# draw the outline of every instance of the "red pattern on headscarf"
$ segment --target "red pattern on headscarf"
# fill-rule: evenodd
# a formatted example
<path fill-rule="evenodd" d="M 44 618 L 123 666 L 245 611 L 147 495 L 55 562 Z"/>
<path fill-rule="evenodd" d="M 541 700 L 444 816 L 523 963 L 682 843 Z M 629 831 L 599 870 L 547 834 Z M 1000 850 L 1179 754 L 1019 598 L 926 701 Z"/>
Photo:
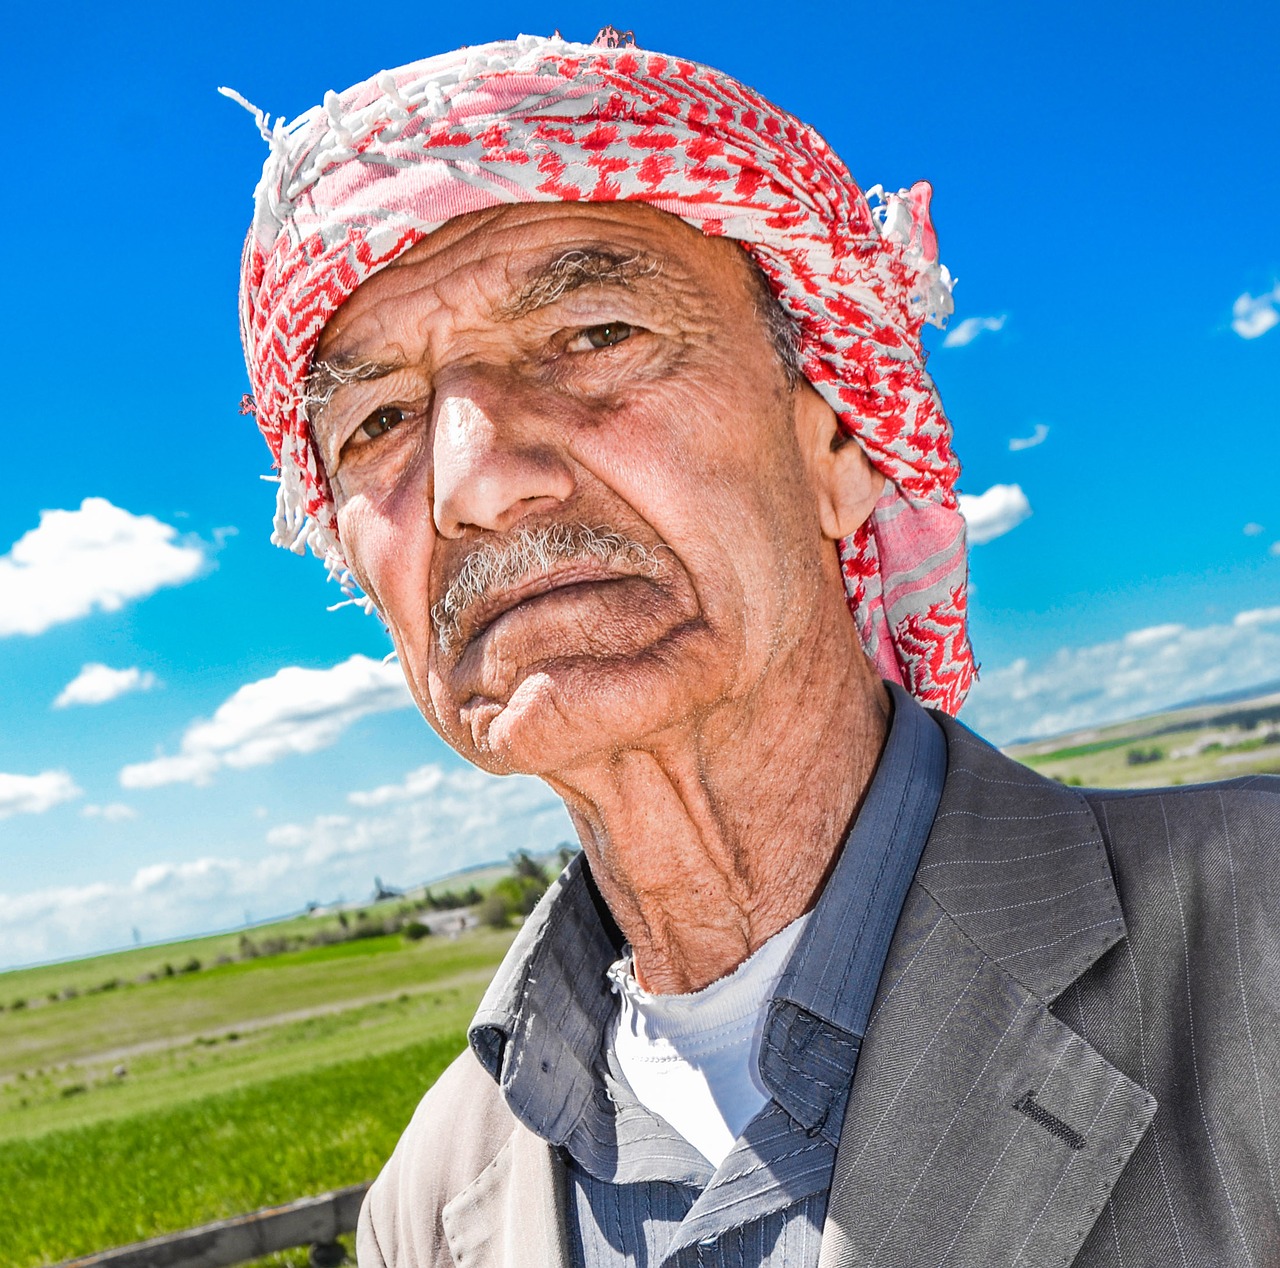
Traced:
<path fill-rule="evenodd" d="M 332 499 L 311 443 L 301 389 L 326 322 L 362 282 L 448 220 L 476 209 L 529 201 L 645 201 L 711 235 L 737 238 L 752 253 L 799 332 L 803 371 L 888 481 L 869 522 L 839 545 L 848 601 L 867 651 L 885 677 L 901 682 L 921 701 L 956 712 L 976 672 L 966 634 L 964 526 L 953 490 L 958 473 L 949 424 L 923 362 L 920 333 L 926 319 L 940 323 L 951 310 L 949 276 L 939 263 L 926 183 L 880 198 L 875 210 L 822 137 L 745 86 L 705 66 L 624 45 L 601 47 L 522 37 L 413 63 L 336 94 L 288 126 L 256 116 L 272 147 L 256 196 L 256 212 L 242 261 L 242 332 L 257 418 L 282 473 L 274 540 L 298 550 L 307 542 L 339 573 L 345 568 Z"/>

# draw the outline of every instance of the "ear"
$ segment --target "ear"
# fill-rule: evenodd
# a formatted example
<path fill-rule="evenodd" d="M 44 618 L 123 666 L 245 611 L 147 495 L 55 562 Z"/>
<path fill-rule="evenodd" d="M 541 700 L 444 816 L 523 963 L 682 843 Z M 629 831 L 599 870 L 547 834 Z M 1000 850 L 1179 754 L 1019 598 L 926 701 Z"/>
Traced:
<path fill-rule="evenodd" d="M 797 388 L 794 409 L 797 438 L 814 496 L 823 535 L 835 541 L 852 534 L 869 516 L 884 489 L 885 477 L 872 464 L 859 444 L 843 432 L 834 411 L 809 383 L 804 382 Z"/>

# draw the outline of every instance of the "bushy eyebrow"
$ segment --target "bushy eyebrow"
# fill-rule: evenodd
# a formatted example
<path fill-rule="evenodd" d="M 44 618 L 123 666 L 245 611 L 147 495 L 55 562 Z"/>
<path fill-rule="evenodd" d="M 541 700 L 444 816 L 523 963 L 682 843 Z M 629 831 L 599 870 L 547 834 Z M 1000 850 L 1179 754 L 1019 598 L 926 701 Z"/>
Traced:
<path fill-rule="evenodd" d="M 658 261 L 642 252 L 622 253 L 604 248 L 586 247 L 565 251 L 532 272 L 519 289 L 494 309 L 494 316 L 501 321 L 518 319 L 556 302 L 573 291 L 589 285 L 630 286 L 636 279 L 655 275 L 661 270 Z"/>
<path fill-rule="evenodd" d="M 328 404 L 339 387 L 352 383 L 370 381 L 386 377 L 404 368 L 402 361 L 382 362 L 363 357 L 338 353 L 329 358 L 315 360 L 303 383 L 303 405 L 308 420 L 314 423 Z"/>

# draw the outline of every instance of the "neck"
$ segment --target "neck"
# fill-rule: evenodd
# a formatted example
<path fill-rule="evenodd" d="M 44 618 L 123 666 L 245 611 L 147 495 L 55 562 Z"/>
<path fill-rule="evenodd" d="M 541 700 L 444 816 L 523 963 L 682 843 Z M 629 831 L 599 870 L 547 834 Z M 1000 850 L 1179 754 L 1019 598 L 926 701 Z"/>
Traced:
<path fill-rule="evenodd" d="M 732 971 L 774 934 L 814 905 L 874 772 L 888 730 L 890 699 L 857 642 L 852 623 L 841 603 L 830 629 L 810 629 L 803 645 L 777 661 L 749 696 L 611 756 L 610 761 L 548 780 L 570 808 L 599 889 L 633 952 L 636 975 L 645 989 L 659 994 L 696 991 Z"/>

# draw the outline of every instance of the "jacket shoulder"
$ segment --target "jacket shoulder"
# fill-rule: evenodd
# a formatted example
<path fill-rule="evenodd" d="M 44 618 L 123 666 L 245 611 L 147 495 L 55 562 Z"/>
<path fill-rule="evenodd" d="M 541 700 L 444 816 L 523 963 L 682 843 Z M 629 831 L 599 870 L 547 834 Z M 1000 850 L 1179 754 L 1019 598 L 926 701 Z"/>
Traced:
<path fill-rule="evenodd" d="M 1224 972 L 1222 956 L 1211 949 L 1211 930 L 1227 931 L 1246 959 L 1262 956 L 1272 973 L 1280 966 L 1280 777 L 1257 776 L 1220 783 L 1145 790 L 1089 791 L 1086 796 L 1100 826 L 1135 950 L 1154 949 L 1154 929 L 1185 930 L 1186 948 L 1196 972 L 1213 965 Z"/>
<path fill-rule="evenodd" d="M 1244 869 L 1254 879 L 1280 875 L 1280 776 L 1261 775 L 1217 783 L 1136 790 L 1087 790 L 1085 794 L 1110 847 L 1113 865 L 1121 872 L 1131 869 L 1138 861 L 1151 862 L 1158 859 L 1167 867 L 1195 862 L 1197 872 Z"/>
<path fill-rule="evenodd" d="M 369 1191 L 361 1210 L 357 1238 L 358 1263 L 364 1268 L 452 1268 L 453 1260 L 446 1242 L 441 1215 L 444 1206 L 489 1166 L 517 1126 L 496 1084 L 467 1047 L 424 1096 L 393 1153 Z"/>
<path fill-rule="evenodd" d="M 1256 774 L 1225 781 L 1151 788 L 1117 789 L 1085 789 L 1085 794 L 1095 805 L 1171 799 L 1186 803 L 1199 800 L 1222 802 L 1243 812 L 1275 813 L 1280 804 L 1280 774 Z"/>

